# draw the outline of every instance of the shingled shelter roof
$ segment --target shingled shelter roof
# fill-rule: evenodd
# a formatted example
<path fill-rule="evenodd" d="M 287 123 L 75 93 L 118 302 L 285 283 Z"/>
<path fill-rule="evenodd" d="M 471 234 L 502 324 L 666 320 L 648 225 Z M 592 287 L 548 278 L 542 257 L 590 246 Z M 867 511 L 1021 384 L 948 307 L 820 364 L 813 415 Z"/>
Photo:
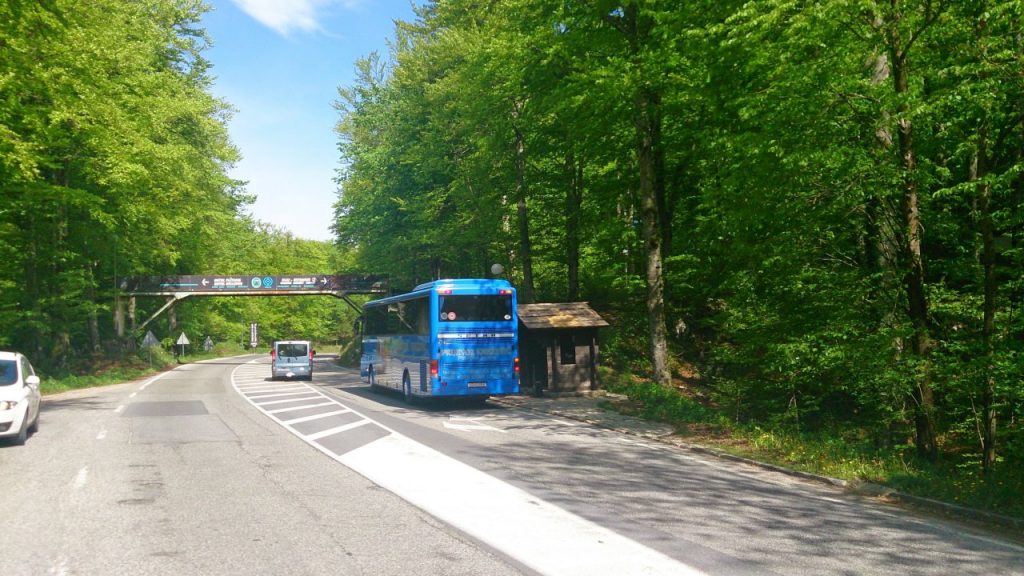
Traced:
<path fill-rule="evenodd" d="M 528 329 L 549 329 L 605 327 L 610 325 L 584 302 L 570 302 L 566 303 L 549 303 L 519 304 L 517 310 L 520 322 Z"/>

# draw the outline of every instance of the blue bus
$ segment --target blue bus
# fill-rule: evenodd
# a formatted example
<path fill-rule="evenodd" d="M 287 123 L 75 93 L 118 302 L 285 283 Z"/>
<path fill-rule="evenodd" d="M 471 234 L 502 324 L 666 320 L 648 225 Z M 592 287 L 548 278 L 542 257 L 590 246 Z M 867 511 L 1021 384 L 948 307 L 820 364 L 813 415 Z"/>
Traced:
<path fill-rule="evenodd" d="M 429 397 L 466 397 L 484 400 L 489 396 L 519 393 L 518 321 L 516 315 L 516 292 L 507 280 L 449 279 L 421 284 L 408 293 L 369 302 L 363 306 L 363 331 L 360 373 L 373 389 L 387 388 L 401 391 L 407 402 Z"/>

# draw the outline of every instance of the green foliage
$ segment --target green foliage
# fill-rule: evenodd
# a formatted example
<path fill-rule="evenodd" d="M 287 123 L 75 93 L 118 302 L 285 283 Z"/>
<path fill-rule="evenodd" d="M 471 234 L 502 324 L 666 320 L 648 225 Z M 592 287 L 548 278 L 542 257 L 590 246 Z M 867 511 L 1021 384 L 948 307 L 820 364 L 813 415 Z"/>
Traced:
<path fill-rule="evenodd" d="M 303 241 L 245 217 L 243 209 L 250 199 L 227 172 L 239 155 L 228 139 L 226 124 L 231 109 L 210 94 L 209 63 L 202 57 L 209 41 L 198 23 L 207 6 L 194 0 L 95 1 L 50 0 L 46 2 L 9 2 L 0 4 L 0 290 L 0 346 L 25 352 L 45 375 L 64 375 L 103 368 L 111 357 L 129 363 L 112 321 L 118 284 L 127 276 L 189 274 L 334 273 L 342 258 L 328 243 Z M 191 299 L 176 306 L 177 326 L 166 315 L 148 327 L 160 338 L 174 342 L 181 330 L 200 343 L 207 334 L 217 342 L 239 342 L 252 320 L 262 323 L 264 337 L 300 337 L 333 342 L 351 332 L 352 316 L 343 304 L 323 298 L 218 301 Z M 147 319 L 163 302 L 139 298 L 137 317 Z"/>
<path fill-rule="evenodd" d="M 795 437 L 851 429 L 863 443 L 890 451 L 914 442 L 916 415 L 932 416 L 945 458 L 977 452 L 979 425 L 989 412 L 996 417 L 1001 469 L 1020 466 L 1024 355 L 1024 174 L 1020 27 L 1023 20 L 1019 2 L 946 2 L 860 3 L 832 0 L 798 8 L 789 2 L 608 2 L 572 4 L 550 0 L 502 0 L 481 5 L 463 0 L 436 0 L 419 9 L 417 21 L 399 24 L 392 53 L 367 57 L 356 85 L 341 89 L 339 133 L 344 160 L 337 214 L 340 239 L 363 269 L 387 268 L 403 285 L 438 276 L 479 275 L 492 260 L 505 263 L 513 281 L 523 286 L 526 245 L 531 247 L 534 290 L 539 300 L 589 300 L 614 326 L 602 334 L 602 362 L 621 370 L 649 375 L 651 332 L 637 140 L 639 121 L 655 122 L 652 176 L 660 212 L 666 320 L 677 375 L 702 374 L 685 380 L 733 422 Z M 914 274 L 906 206 L 913 191 L 920 220 L 922 310 L 911 307 Z M 518 238 L 516 161 L 525 155 L 524 181 L 529 245 Z M 996 255 L 993 299 L 985 300 L 984 222 L 989 221 Z M 933 405 L 918 409 L 920 386 L 931 386 Z M 995 326 L 985 337 L 986 306 Z M 639 96 L 655 108 L 641 114 Z"/>
<path fill-rule="evenodd" d="M 851 426 L 819 429 L 813 432 L 801 432 L 782 427 L 738 423 L 728 416 L 728 407 L 714 408 L 677 390 L 603 370 L 602 377 L 608 390 L 626 396 L 629 402 L 605 402 L 604 407 L 672 424 L 683 437 L 702 445 L 713 447 L 729 453 L 802 471 L 856 483 L 869 482 L 888 486 L 905 493 L 989 511 L 1017 518 L 1024 518 L 1024 506 L 1019 497 L 1024 485 L 1024 474 L 1019 467 L 1002 466 L 986 477 L 977 466 L 978 454 L 957 454 L 937 464 L 915 458 L 913 445 L 904 443 L 882 445 L 869 429 Z"/>
<path fill-rule="evenodd" d="M 685 396 L 678 391 L 656 384 L 648 382 L 625 381 L 618 378 L 613 378 L 607 387 L 609 391 L 626 395 L 632 400 L 639 404 L 639 414 L 645 418 L 680 425 L 694 423 L 708 423 L 714 419 L 714 413 L 698 402 Z"/>
<path fill-rule="evenodd" d="M 340 167 L 335 246 L 301 240 L 244 216 L 245 186 L 226 175 L 237 154 L 227 138 L 228 105 L 210 96 L 205 34 L 196 24 L 206 7 L 192 0 L 0 3 L 0 346 L 26 351 L 46 374 L 68 374 L 119 352 L 111 321 L 117 284 L 124 276 L 187 273 L 373 272 L 390 274 L 396 290 L 438 277 L 485 276 L 496 261 L 521 288 L 529 271 L 537 301 L 587 300 L 613 324 L 600 338 L 604 365 L 643 376 L 654 372 L 655 305 L 663 303 L 671 361 L 688 400 L 675 399 L 671 388 L 642 390 L 652 417 L 727 421 L 766 446 L 781 437 L 779 453 L 800 455 L 796 443 L 822 441 L 828 459 L 850 460 L 861 476 L 898 477 L 890 468 L 916 440 L 915 416 L 934 420 L 943 466 L 954 466 L 966 486 L 1018 486 L 1008 471 L 1024 469 L 1024 151 L 1022 12 L 1020 2 L 845 2 L 619 2 L 569 3 L 553 0 L 435 0 L 417 9 L 417 21 L 398 23 L 391 52 L 361 59 L 355 84 L 338 89 Z M 306 338 L 339 346 L 350 361 L 355 355 L 354 310 L 326 298 L 190 300 L 151 325 L 158 337 L 245 343 L 249 322 L 260 322 L 262 339 Z M 664 302 L 651 302 L 645 224 L 661 239 Z M 994 417 L 997 460 L 982 483 L 968 463 L 981 452 L 980 432 Z M 908 221 L 911 197 L 920 221 L 920 268 Z M 139 300 L 138 317 L 145 318 L 162 303 Z M 929 406 L 917 406 L 923 385 L 935 392 Z"/>

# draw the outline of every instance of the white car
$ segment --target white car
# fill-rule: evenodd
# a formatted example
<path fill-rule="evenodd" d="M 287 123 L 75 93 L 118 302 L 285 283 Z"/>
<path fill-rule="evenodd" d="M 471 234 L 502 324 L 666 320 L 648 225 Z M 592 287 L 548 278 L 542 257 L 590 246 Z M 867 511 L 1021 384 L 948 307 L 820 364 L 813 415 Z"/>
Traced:
<path fill-rule="evenodd" d="M 30 432 L 34 433 L 38 428 L 41 397 L 39 388 L 40 380 L 27 358 L 20 353 L 0 351 L 0 438 L 11 438 L 17 445 L 24 444 Z"/>

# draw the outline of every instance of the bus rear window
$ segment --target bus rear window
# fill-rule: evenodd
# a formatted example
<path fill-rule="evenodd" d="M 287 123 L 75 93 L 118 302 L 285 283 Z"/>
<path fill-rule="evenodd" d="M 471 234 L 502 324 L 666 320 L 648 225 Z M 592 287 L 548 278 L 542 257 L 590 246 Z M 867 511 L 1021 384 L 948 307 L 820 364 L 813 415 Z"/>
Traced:
<path fill-rule="evenodd" d="M 440 320 L 445 322 L 456 321 L 464 322 L 485 321 L 508 321 L 512 319 L 512 299 L 510 295 L 448 295 L 440 297 Z"/>

